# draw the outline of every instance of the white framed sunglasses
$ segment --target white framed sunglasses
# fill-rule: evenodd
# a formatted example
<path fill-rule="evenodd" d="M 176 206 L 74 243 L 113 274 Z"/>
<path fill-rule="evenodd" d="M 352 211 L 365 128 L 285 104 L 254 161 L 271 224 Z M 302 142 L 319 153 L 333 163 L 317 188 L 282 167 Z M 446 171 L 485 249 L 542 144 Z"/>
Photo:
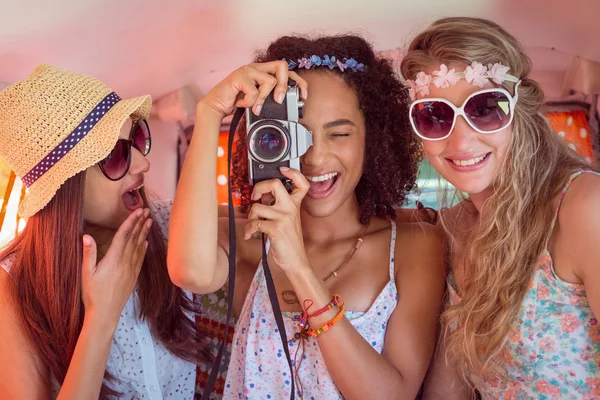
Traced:
<path fill-rule="evenodd" d="M 486 134 L 498 132 L 512 123 L 514 116 L 514 111 L 518 98 L 518 87 L 521 81 L 517 81 L 514 90 L 514 98 L 505 88 L 493 88 L 485 89 L 472 93 L 459 108 L 446 99 L 442 98 L 429 98 L 419 99 L 412 102 L 409 109 L 409 118 L 414 131 L 422 140 L 435 141 L 444 140 L 450 136 L 455 126 L 458 116 L 462 116 L 473 130 L 479 133 Z"/>

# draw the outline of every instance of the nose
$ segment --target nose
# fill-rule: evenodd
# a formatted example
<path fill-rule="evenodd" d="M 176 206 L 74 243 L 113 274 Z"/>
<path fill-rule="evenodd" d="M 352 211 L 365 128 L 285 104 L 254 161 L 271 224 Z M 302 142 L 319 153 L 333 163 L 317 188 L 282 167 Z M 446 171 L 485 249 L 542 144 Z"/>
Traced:
<path fill-rule="evenodd" d="M 315 134 L 313 130 L 313 142 L 312 146 L 308 149 L 304 155 L 300 157 L 301 164 L 313 167 L 318 167 L 323 164 L 326 158 L 327 152 L 326 144 L 321 140 L 319 138 L 320 135 Z"/>
<path fill-rule="evenodd" d="M 148 172 L 150 168 L 150 161 L 138 150 L 132 146 L 131 148 L 132 156 L 130 168 L 129 173 L 133 175 L 143 174 Z"/>
<path fill-rule="evenodd" d="M 457 119 L 454 129 L 448 139 L 448 144 L 454 151 L 467 153 L 476 149 L 476 145 L 478 141 L 478 137 L 479 133 L 472 129 L 471 127 L 461 115 Z"/>

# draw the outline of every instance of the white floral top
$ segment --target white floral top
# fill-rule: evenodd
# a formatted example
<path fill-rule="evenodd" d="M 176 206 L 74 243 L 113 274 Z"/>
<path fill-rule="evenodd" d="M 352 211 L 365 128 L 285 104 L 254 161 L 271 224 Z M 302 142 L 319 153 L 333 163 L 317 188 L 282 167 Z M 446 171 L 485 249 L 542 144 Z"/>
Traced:
<path fill-rule="evenodd" d="M 283 349 L 278 329 L 273 314 L 264 276 L 264 271 L 261 263 L 254 277 L 237 323 L 224 394 L 224 399 L 286 399 L 290 397 L 291 379 L 289 368 Z M 296 378 L 297 398 L 334 400 L 343 398 L 328 371 L 316 340 L 310 337 L 301 348 L 301 342 L 291 341 L 287 344 L 295 367 L 298 363 Z M 394 257 L 396 233 L 396 226 L 392 221 L 392 234 L 389 259 L 389 268 L 390 280 L 366 313 L 346 311 L 345 315 L 363 338 L 371 344 L 374 349 L 381 353 L 383 349 L 387 323 L 397 304 L 398 298 L 394 274 Z M 299 313 L 284 313 L 284 321 L 287 337 L 292 339 L 298 330 L 296 322 L 292 318 Z"/>
<path fill-rule="evenodd" d="M 123 311 L 114 335 L 107 366 L 107 370 L 117 378 L 116 384 L 110 383 L 111 388 L 115 389 L 123 394 L 122 398 L 133 399 L 193 399 L 195 390 L 196 366 L 192 363 L 183 360 L 168 352 L 165 347 L 154 338 L 147 323 L 136 318 L 134 308 L 137 298 L 135 291 L 130 297 Z M 154 220 L 160 227 L 163 233 L 167 238 L 170 213 L 172 202 L 168 201 L 160 201 L 152 204 L 152 209 Z M 10 260 L 4 260 L 0 264 L 9 274 L 11 265 Z M 55 380 L 51 398 L 56 398 L 60 389 Z"/>

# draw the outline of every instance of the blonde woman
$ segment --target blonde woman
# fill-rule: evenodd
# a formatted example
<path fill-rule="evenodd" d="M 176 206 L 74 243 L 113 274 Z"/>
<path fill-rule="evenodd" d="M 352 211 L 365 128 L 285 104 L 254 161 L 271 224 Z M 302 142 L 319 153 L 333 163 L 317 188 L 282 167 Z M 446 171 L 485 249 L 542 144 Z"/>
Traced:
<path fill-rule="evenodd" d="M 600 264 L 600 175 L 570 150 L 552 130 L 541 111 L 544 96 L 539 85 L 529 78 L 531 63 L 517 40 L 494 22 L 473 18 L 446 18 L 434 23 L 412 41 L 400 68 L 411 89 L 413 101 L 409 112 L 413 129 L 421 139 L 426 155 L 437 171 L 467 197 L 442 215 L 442 223 L 452 241 L 452 266 L 448 281 L 449 304 L 442 317 L 443 326 L 440 345 L 426 383 L 425 398 L 469 398 L 477 388 L 483 398 L 600 398 Z"/>

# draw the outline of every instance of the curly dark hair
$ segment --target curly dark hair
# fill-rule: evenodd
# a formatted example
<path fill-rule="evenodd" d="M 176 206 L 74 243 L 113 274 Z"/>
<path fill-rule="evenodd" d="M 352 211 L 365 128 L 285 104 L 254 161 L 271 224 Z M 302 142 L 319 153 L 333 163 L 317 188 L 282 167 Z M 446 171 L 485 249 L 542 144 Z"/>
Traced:
<path fill-rule="evenodd" d="M 339 59 L 352 58 L 365 65 L 365 71 L 354 72 L 350 70 L 343 72 L 336 68 L 331 70 L 321 67 L 322 72 L 340 75 L 346 84 L 356 93 L 360 107 L 365 119 L 366 137 L 365 158 L 362 176 L 355 190 L 360 209 L 360 220 L 363 224 L 368 222 L 373 215 L 389 218 L 395 218 L 395 209 L 405 203 L 407 193 L 415 188 L 419 162 L 421 158 L 420 146 L 410 129 L 408 118 L 408 109 L 409 99 L 407 90 L 398 78 L 389 60 L 377 56 L 369 43 L 361 37 L 353 35 L 320 37 L 315 39 L 296 36 L 284 36 L 275 41 L 263 52 L 259 52 L 255 58 L 255 62 L 266 62 L 284 59 L 295 60 L 313 55 L 326 56 L 335 56 Z M 241 198 L 241 212 L 247 212 L 251 204 L 250 199 L 251 190 L 248 179 L 248 163 L 245 124 L 241 123 L 236 142 L 236 151 L 232 158 L 234 174 L 231 185 Z M 300 75 L 303 71 L 297 70 Z"/>

